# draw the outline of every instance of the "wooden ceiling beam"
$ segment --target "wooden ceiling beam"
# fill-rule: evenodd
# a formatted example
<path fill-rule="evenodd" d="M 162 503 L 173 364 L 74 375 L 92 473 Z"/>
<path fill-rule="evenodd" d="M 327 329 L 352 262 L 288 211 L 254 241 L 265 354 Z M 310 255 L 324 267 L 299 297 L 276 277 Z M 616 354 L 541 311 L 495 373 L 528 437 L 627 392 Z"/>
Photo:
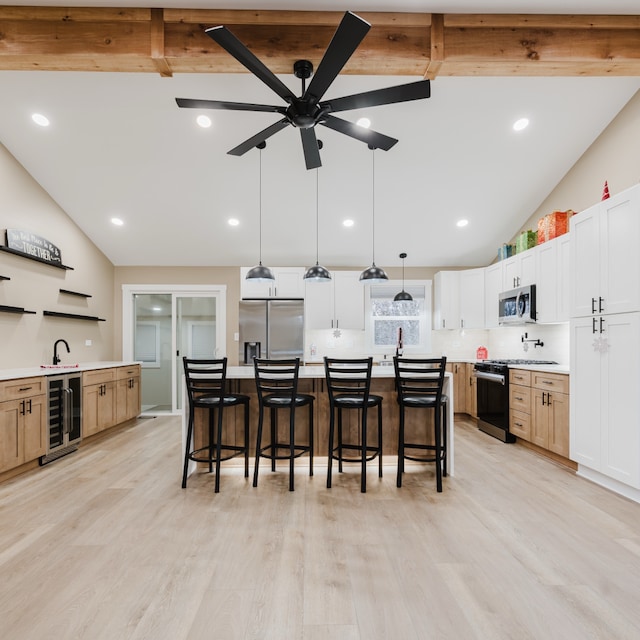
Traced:
<path fill-rule="evenodd" d="M 120 8 L 4 7 L 0 7 L 0 70 L 55 70 L 145 72 L 169 76 L 175 73 L 231 73 L 247 71 L 205 34 L 205 27 L 226 24 L 274 73 L 290 74 L 295 60 L 308 59 L 317 66 L 341 18 L 342 12 L 264 11 Z M 364 12 L 360 15 L 373 26 L 342 72 L 361 75 L 398 75 L 422 77 L 519 75 L 526 76 L 596 76 L 617 75 L 640 76 L 640 16 L 598 16 L 383 13 Z"/>

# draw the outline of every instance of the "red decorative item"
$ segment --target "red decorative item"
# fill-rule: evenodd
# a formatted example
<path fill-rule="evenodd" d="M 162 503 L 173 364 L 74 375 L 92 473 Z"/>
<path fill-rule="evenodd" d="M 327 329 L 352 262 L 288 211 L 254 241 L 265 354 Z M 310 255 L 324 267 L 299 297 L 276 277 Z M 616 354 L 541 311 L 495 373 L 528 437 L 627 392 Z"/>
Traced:
<path fill-rule="evenodd" d="M 603 191 L 601 200 L 604 200 L 610 198 L 608 183 L 609 182 L 605 181 Z"/>
<path fill-rule="evenodd" d="M 482 346 L 479 346 L 477 350 L 476 355 L 476 359 L 479 360 L 486 360 L 488 357 L 488 352 L 486 347 Z"/>
<path fill-rule="evenodd" d="M 568 232 L 569 228 L 569 219 L 574 213 L 573 209 L 565 211 L 555 211 L 539 219 L 537 233 L 537 243 L 540 244 L 553 239 Z"/>

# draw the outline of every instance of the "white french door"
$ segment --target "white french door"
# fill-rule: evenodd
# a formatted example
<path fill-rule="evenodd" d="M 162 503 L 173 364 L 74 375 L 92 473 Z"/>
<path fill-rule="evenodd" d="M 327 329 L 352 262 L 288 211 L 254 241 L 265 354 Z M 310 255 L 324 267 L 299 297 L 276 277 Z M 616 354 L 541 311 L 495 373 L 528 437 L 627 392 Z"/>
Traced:
<path fill-rule="evenodd" d="M 123 285 L 123 359 L 142 362 L 142 413 L 180 413 L 182 406 L 182 390 L 183 380 L 182 357 L 207 358 L 224 357 L 226 353 L 226 285 Z"/>

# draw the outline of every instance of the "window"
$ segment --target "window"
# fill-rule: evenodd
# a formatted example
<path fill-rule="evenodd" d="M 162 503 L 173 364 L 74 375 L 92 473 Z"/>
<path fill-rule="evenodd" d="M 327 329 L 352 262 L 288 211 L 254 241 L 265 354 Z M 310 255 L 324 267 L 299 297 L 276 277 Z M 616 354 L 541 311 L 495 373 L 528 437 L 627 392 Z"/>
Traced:
<path fill-rule="evenodd" d="M 159 321 L 137 321 L 136 328 L 134 350 L 134 359 L 141 362 L 142 368 L 158 368 L 161 366 L 160 361 L 160 325 Z"/>
<path fill-rule="evenodd" d="M 398 338 L 398 329 L 402 327 L 403 345 L 405 353 L 429 353 L 431 349 L 431 281 L 418 282 L 414 281 L 409 284 L 405 283 L 405 290 L 413 296 L 413 301 L 394 301 L 394 297 L 402 289 L 402 282 L 393 282 L 369 286 L 369 314 L 368 330 L 370 347 L 375 351 L 395 350 Z"/>

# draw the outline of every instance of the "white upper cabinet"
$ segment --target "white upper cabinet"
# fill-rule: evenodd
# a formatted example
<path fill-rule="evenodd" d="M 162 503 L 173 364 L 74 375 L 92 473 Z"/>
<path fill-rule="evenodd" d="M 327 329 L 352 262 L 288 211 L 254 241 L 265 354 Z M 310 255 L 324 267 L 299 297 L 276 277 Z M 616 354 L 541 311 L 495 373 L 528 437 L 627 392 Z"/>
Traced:
<path fill-rule="evenodd" d="M 535 247 L 511 257 L 503 261 L 503 291 L 505 291 L 532 284 L 536 284 L 536 256 Z"/>
<path fill-rule="evenodd" d="M 313 330 L 331 329 L 364 330 L 365 326 L 364 299 L 364 285 L 359 281 L 360 271 L 333 271 L 331 283 L 306 282 L 305 291 L 305 320 L 306 328 Z"/>
<path fill-rule="evenodd" d="M 246 279 L 246 275 L 252 267 L 241 267 L 240 273 L 241 283 L 241 298 L 303 298 L 305 293 L 304 279 L 303 278 L 305 271 L 304 267 L 272 267 L 271 270 L 275 277 L 275 280 L 270 282 L 257 282 Z"/>
<path fill-rule="evenodd" d="M 484 268 L 479 268 L 460 271 L 460 327 L 468 329 L 481 329 L 485 327 L 485 272 Z"/>
<path fill-rule="evenodd" d="M 640 253 L 637 248 L 640 237 L 640 186 L 636 186 L 599 203 L 571 218 L 571 264 L 575 274 L 571 294 L 571 316 L 575 317 L 628 312 L 640 309 Z"/>
<path fill-rule="evenodd" d="M 495 328 L 499 326 L 499 295 L 503 290 L 503 262 L 499 261 L 484 269 L 484 289 L 485 303 L 484 307 L 485 313 L 485 328 Z"/>
<path fill-rule="evenodd" d="M 434 329 L 485 328 L 485 295 L 484 268 L 459 271 L 443 271 L 436 273 L 434 280 Z"/>
<path fill-rule="evenodd" d="M 569 285 L 570 263 L 569 246 L 570 234 L 565 234 L 554 239 L 537 246 L 535 250 L 537 260 L 536 293 L 536 303 L 537 321 L 543 323 L 551 323 L 569 321 Z"/>
<path fill-rule="evenodd" d="M 455 329 L 460 327 L 460 271 L 440 271 L 435 274 L 434 281 L 434 321 L 433 325 L 434 329 Z"/>

